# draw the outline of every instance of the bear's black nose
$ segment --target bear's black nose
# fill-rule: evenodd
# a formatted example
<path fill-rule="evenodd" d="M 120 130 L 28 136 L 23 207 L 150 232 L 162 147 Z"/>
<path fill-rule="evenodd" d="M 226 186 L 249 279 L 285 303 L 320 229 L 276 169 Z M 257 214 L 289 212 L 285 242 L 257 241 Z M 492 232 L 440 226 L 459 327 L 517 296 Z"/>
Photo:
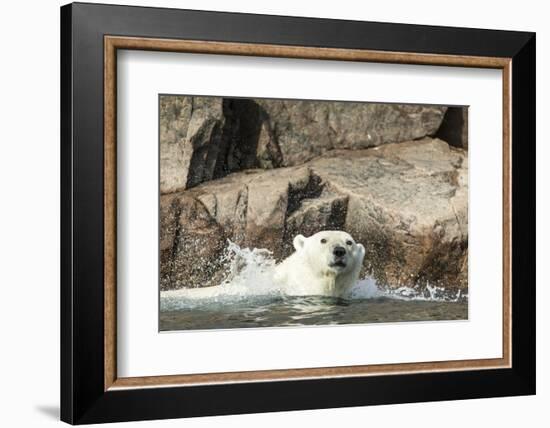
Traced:
<path fill-rule="evenodd" d="M 335 247 L 333 251 L 333 254 L 338 257 L 343 257 L 346 253 L 346 249 L 342 247 L 338 246 L 339 247 Z"/>

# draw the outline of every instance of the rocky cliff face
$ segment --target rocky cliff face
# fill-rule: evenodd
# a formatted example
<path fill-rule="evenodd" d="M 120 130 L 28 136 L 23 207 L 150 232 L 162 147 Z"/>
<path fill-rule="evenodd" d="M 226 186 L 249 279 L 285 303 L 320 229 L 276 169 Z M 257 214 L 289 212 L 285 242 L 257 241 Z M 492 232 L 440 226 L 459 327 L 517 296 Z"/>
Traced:
<path fill-rule="evenodd" d="M 253 168 L 271 169 L 302 164 L 333 149 L 362 149 L 392 143 L 412 140 L 434 135 L 439 128 L 447 111 L 447 107 L 433 106 L 312 101 L 252 99 L 237 99 L 213 97 L 191 97 L 166 95 L 160 98 L 160 132 L 161 194 L 184 190 L 206 181 L 223 177 L 230 173 Z"/>
<path fill-rule="evenodd" d="M 468 199 L 467 112 L 466 108 L 385 104 L 168 96 L 160 98 L 160 259 L 161 289 L 217 285 L 226 273 L 225 253 L 229 239 L 243 247 L 268 248 L 278 260 L 292 253 L 292 239 L 297 234 L 310 235 L 324 229 L 345 229 L 366 247 L 363 273 L 372 275 L 387 287 L 437 285 L 453 291 L 467 289 L 468 225 Z"/>

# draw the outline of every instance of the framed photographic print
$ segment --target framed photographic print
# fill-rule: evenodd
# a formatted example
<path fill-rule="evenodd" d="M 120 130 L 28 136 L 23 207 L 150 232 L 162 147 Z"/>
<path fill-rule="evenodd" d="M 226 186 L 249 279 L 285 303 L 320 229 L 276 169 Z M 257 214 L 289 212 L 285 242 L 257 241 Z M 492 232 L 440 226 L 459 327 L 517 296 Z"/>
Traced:
<path fill-rule="evenodd" d="M 535 35 L 531 33 L 75 3 L 61 8 L 61 170 L 62 211 L 61 356 L 62 420 L 74 424 L 535 394 Z"/>

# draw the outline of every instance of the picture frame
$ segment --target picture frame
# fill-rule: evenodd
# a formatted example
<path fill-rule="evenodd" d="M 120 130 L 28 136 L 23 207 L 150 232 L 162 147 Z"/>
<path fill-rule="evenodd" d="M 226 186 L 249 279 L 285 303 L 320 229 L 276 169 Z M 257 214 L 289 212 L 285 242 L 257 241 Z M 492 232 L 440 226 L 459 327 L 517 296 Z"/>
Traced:
<path fill-rule="evenodd" d="M 74 3 L 61 7 L 61 420 L 76 424 L 356 406 L 535 394 L 535 33 L 213 12 Z M 502 69 L 503 93 L 503 255 L 502 358 L 376 365 L 308 368 L 127 378 L 117 377 L 116 210 L 117 50 L 133 50 L 403 64 Z"/>

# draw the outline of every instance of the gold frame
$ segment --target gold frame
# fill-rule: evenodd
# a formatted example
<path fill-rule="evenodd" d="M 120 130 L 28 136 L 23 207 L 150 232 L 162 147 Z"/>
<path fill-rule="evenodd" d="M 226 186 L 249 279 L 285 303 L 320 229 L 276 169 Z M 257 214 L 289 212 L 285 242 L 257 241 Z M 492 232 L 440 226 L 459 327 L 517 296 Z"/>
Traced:
<path fill-rule="evenodd" d="M 485 57 L 374 51 L 363 50 L 239 43 L 105 36 L 104 43 L 104 256 L 104 390 L 135 388 L 266 381 L 317 378 L 352 377 L 360 376 L 505 368 L 511 367 L 511 268 L 511 185 L 512 181 L 511 146 L 511 58 Z M 116 373 L 116 165 L 116 53 L 118 49 L 274 57 L 391 63 L 469 67 L 502 69 L 503 76 L 503 281 L 503 358 L 391 364 L 255 371 L 119 378 Z"/>

